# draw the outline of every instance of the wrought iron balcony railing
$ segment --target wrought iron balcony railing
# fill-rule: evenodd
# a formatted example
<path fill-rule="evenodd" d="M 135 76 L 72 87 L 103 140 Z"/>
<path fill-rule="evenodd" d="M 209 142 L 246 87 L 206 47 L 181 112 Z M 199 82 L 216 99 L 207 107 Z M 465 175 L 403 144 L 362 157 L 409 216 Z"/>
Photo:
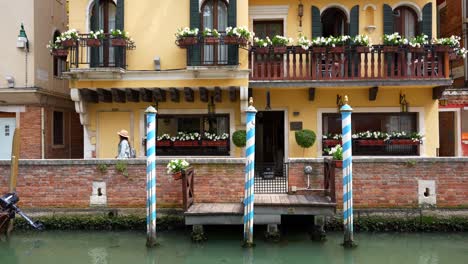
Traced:
<path fill-rule="evenodd" d="M 192 45 L 186 46 L 187 50 L 187 66 L 234 66 L 239 64 L 238 51 L 239 47 L 239 43 L 234 43 L 227 40 L 225 34 L 221 33 L 220 38 L 214 39 L 208 39 L 201 36 L 196 37 L 196 43 Z"/>

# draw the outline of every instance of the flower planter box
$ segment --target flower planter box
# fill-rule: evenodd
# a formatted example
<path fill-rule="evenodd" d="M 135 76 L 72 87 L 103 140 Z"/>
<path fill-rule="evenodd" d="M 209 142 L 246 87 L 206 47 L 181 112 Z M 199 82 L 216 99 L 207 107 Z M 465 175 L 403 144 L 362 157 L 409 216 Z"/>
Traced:
<path fill-rule="evenodd" d="M 258 54 L 268 54 L 269 52 L 269 47 L 255 47 L 255 53 Z"/>
<path fill-rule="evenodd" d="M 229 45 L 235 45 L 239 44 L 239 39 L 235 36 L 225 36 L 223 40 L 224 44 Z"/>
<path fill-rule="evenodd" d="M 413 53 L 425 53 L 425 51 L 423 47 L 418 47 L 420 48 L 416 47 L 409 47 L 409 51 Z"/>
<path fill-rule="evenodd" d="M 156 144 L 157 147 L 167 147 L 171 146 L 171 141 L 169 140 L 160 140 L 162 141 L 157 141 Z"/>
<path fill-rule="evenodd" d="M 205 37 L 204 39 L 204 43 L 207 45 L 214 45 L 219 43 L 219 38 L 213 37 Z"/>
<path fill-rule="evenodd" d="M 397 46 L 384 46 L 383 49 L 384 52 L 389 53 L 394 53 L 398 52 L 399 47 Z"/>
<path fill-rule="evenodd" d="M 196 37 L 185 37 L 177 40 L 177 45 L 182 48 L 184 48 L 195 45 L 199 42 L 198 41 Z"/>
<path fill-rule="evenodd" d="M 299 46 L 298 48 L 297 45 L 294 49 L 295 53 L 298 54 L 304 54 L 308 53 L 308 50 L 304 49 L 303 48 Z"/>
<path fill-rule="evenodd" d="M 199 146 L 199 142 L 197 141 L 174 141 L 173 144 L 174 147 L 194 147 Z"/>
<path fill-rule="evenodd" d="M 343 46 L 339 46 L 337 47 L 330 47 L 329 52 L 332 53 L 344 53 L 344 48 Z"/>
<path fill-rule="evenodd" d="M 416 142 L 410 139 L 394 139 L 389 142 L 393 145 L 420 145 L 420 143 L 418 142 Z"/>
<path fill-rule="evenodd" d="M 173 173 L 172 176 L 174 180 L 178 180 L 182 179 L 182 173 L 180 170 L 179 172 Z"/>
<path fill-rule="evenodd" d="M 227 147 L 228 143 L 227 144 L 227 140 L 219 140 L 215 141 L 207 140 L 202 140 L 202 146 L 217 147 Z"/>
<path fill-rule="evenodd" d="M 58 57 L 67 57 L 69 52 L 68 50 L 64 49 L 56 49 L 58 50 L 53 50 L 52 53 L 53 56 Z"/>
<path fill-rule="evenodd" d="M 362 139 L 360 140 L 356 140 L 356 143 L 361 146 L 385 146 L 386 144 L 387 143 L 383 140 L 377 139 Z"/>
<path fill-rule="evenodd" d="M 315 53 L 326 53 L 326 47 L 312 47 L 312 52 Z"/>
<path fill-rule="evenodd" d="M 335 168 L 342 168 L 343 166 L 343 161 L 341 160 L 333 160 L 333 162 L 335 166 Z"/>
<path fill-rule="evenodd" d="M 101 41 L 98 39 L 87 39 L 86 42 L 87 46 L 92 47 L 97 47 L 101 46 Z"/>
<path fill-rule="evenodd" d="M 357 46 L 356 48 L 356 52 L 359 53 L 368 53 L 370 52 L 370 48 L 366 46 Z"/>
<path fill-rule="evenodd" d="M 287 51 L 287 46 L 274 46 L 273 49 L 274 54 L 285 54 Z"/>
<path fill-rule="evenodd" d="M 435 46 L 434 47 L 434 51 L 437 52 L 449 52 L 453 50 L 453 48 L 449 46 L 443 45 L 437 45 Z"/>
<path fill-rule="evenodd" d="M 449 53 L 449 60 L 453 61 L 456 60 L 461 59 L 462 57 L 457 55 L 456 53 Z"/>
<path fill-rule="evenodd" d="M 114 38 L 112 39 L 111 40 L 111 45 L 115 47 L 123 47 L 127 46 L 127 41 L 124 39 L 118 38 Z"/>
<path fill-rule="evenodd" d="M 77 45 L 77 41 L 72 39 L 68 39 L 69 40 L 62 41 L 61 44 L 63 47 L 73 47 Z"/>
<path fill-rule="evenodd" d="M 330 139 L 326 139 L 322 141 L 322 145 L 325 147 L 333 147 L 339 144 L 341 144 L 341 140 Z"/>

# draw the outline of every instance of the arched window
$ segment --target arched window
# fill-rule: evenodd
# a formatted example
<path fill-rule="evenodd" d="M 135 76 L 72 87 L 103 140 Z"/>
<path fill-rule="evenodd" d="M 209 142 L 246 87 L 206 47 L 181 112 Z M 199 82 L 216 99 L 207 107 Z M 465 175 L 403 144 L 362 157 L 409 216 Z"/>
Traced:
<path fill-rule="evenodd" d="M 401 6 L 393 10 L 394 22 L 394 32 L 397 32 L 404 37 L 409 38 L 416 36 L 418 34 L 417 29 L 417 15 L 415 11 L 411 8 L 407 6 Z"/>
<path fill-rule="evenodd" d="M 116 29 L 116 6 L 113 0 L 100 0 L 99 3 L 98 15 L 96 15 L 96 8 L 94 4 L 91 12 L 90 20 L 91 30 L 95 31 L 103 29 L 104 33 L 109 33 L 112 29 Z M 108 41 L 104 41 L 102 46 L 98 48 L 93 48 L 92 53 L 99 53 L 99 56 L 91 56 L 92 62 L 93 65 L 106 67 L 114 65 L 114 49 L 110 46 Z M 97 60 L 99 58 L 98 62 L 92 60 Z"/>
<path fill-rule="evenodd" d="M 322 23 L 322 36 L 325 37 L 333 36 L 335 37 L 348 34 L 348 31 L 346 15 L 343 11 L 338 8 L 327 8 L 323 13 L 321 17 Z"/>
<path fill-rule="evenodd" d="M 206 0 L 203 4 L 201 8 L 202 13 L 201 22 L 201 29 L 204 30 L 205 28 L 214 29 L 221 33 L 225 31 L 228 23 L 228 6 L 226 0 Z M 228 50 L 226 45 L 205 45 L 203 49 L 203 58 L 204 64 L 227 64 Z"/>
<path fill-rule="evenodd" d="M 66 57 L 63 57 L 53 56 L 53 73 L 54 77 L 61 77 L 63 72 L 66 70 Z M 56 30 L 54 33 L 52 41 L 53 42 L 61 35 L 60 31 Z"/>

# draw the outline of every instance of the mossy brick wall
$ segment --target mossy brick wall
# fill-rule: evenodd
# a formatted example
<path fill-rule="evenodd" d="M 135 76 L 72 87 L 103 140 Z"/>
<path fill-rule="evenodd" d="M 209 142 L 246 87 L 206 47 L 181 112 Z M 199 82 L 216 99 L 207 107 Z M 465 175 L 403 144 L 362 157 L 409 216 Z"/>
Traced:
<path fill-rule="evenodd" d="M 418 206 L 418 180 L 434 180 L 436 184 L 437 207 L 468 207 L 468 158 L 419 158 L 415 159 L 409 158 L 377 158 L 375 159 L 356 159 L 353 164 L 353 190 L 354 206 L 358 208 L 409 208 Z M 315 171 L 312 177 L 312 188 L 323 188 L 323 163 L 313 160 L 290 163 L 289 186 L 306 187 L 306 179 L 303 171 L 304 165 L 312 165 Z M 338 208 L 342 208 L 342 169 L 335 169 L 337 204 Z"/>
<path fill-rule="evenodd" d="M 128 176 L 124 176 L 122 172 L 116 170 L 115 161 L 56 160 L 33 160 L 20 162 L 17 191 L 21 199 L 20 204 L 24 208 L 39 207 L 54 207 L 85 208 L 89 206 L 93 180 L 106 182 L 108 207 L 146 207 L 146 168 L 144 160 L 131 160 L 127 165 Z M 243 195 L 244 164 L 240 163 L 232 163 L 228 164 L 193 164 L 195 171 L 195 202 L 240 202 Z M 157 172 L 157 202 L 159 207 L 182 207 L 182 181 L 175 181 L 170 174 L 166 173 L 166 163 L 158 163 Z M 6 193 L 8 189 L 8 181 L 10 173 L 8 162 L 2 162 L 0 166 L 0 193 Z M 106 164 L 108 170 L 102 173 L 98 168 L 98 164 Z"/>

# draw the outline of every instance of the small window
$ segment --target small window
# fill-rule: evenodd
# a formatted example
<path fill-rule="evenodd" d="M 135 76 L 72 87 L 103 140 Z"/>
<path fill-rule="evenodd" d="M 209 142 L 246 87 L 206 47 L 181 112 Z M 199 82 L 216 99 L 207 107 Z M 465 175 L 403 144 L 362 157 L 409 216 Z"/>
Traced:
<path fill-rule="evenodd" d="M 53 114 L 53 145 L 64 145 L 64 113 L 59 111 L 54 111 Z"/>
<path fill-rule="evenodd" d="M 62 57 L 58 57 L 54 56 L 53 59 L 53 71 L 54 77 L 62 77 L 62 73 L 66 71 L 66 58 Z M 60 33 L 59 31 L 55 31 L 52 42 L 53 40 L 54 42 L 59 35 L 60 37 Z"/>

